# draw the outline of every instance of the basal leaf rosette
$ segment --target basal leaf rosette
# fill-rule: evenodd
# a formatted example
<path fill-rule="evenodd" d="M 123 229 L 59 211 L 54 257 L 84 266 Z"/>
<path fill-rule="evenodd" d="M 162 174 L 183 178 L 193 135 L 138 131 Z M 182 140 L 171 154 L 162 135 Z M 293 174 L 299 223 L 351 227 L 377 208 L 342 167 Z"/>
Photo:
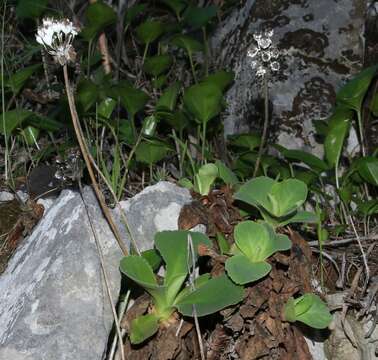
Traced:
<path fill-rule="evenodd" d="M 267 223 L 259 223 L 251 221 L 245 221 L 238 224 L 235 228 L 234 233 L 234 237 L 236 245 L 235 255 L 230 258 L 226 261 L 225 267 L 228 274 L 235 283 L 240 284 L 246 284 L 260 279 L 268 274 L 271 270 L 271 266 L 266 260 L 276 252 L 290 249 L 291 245 L 290 239 L 285 235 L 275 233 L 273 227 Z"/>

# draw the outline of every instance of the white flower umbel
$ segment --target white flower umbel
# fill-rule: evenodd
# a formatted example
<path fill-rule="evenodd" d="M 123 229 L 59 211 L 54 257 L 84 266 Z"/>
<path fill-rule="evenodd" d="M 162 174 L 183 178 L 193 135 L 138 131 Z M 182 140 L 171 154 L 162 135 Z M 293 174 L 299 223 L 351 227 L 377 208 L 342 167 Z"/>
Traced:
<path fill-rule="evenodd" d="M 42 25 L 38 27 L 38 30 L 36 36 L 36 41 L 45 47 L 46 51 L 53 56 L 58 63 L 63 66 L 69 62 L 73 62 L 75 60 L 76 54 L 72 45 L 73 39 L 78 33 L 78 28 L 74 26 L 72 22 L 67 19 L 60 20 L 52 18 L 46 18 L 42 20 Z"/>
<path fill-rule="evenodd" d="M 274 46 L 272 41 L 272 37 L 274 33 L 272 29 L 264 32 L 254 34 L 253 37 L 256 43 L 250 46 L 250 47 L 247 51 L 247 56 L 250 62 L 251 69 L 256 69 L 256 76 L 260 78 L 264 78 L 272 72 L 276 72 L 280 69 L 280 65 L 277 60 L 279 56 L 279 50 Z"/>

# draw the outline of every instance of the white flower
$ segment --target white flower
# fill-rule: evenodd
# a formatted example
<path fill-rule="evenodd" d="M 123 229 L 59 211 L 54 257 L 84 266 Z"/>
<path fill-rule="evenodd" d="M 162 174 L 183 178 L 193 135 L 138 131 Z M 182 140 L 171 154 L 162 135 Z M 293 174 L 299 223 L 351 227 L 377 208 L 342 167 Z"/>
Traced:
<path fill-rule="evenodd" d="M 265 49 L 269 48 L 272 43 L 272 42 L 271 38 L 267 37 L 268 38 L 262 38 L 258 40 L 257 41 L 258 45 L 263 49 Z"/>
<path fill-rule="evenodd" d="M 247 52 L 247 56 L 251 58 L 253 58 L 257 55 L 260 50 L 259 47 L 255 46 L 251 46 L 248 50 Z"/>
<path fill-rule="evenodd" d="M 278 71 L 280 69 L 280 65 L 279 62 L 275 61 L 273 62 L 271 62 L 270 66 L 272 71 Z"/>
<path fill-rule="evenodd" d="M 259 66 L 259 67 L 256 72 L 256 76 L 260 77 L 264 77 L 267 71 L 264 66 Z"/>
<path fill-rule="evenodd" d="M 263 62 L 267 62 L 270 61 L 271 57 L 271 52 L 269 51 L 263 51 L 261 54 L 261 58 Z"/>
<path fill-rule="evenodd" d="M 70 61 L 74 61 L 76 55 L 72 44 L 74 37 L 78 34 L 78 29 L 74 26 L 72 22 L 67 19 L 58 20 L 51 18 L 46 18 L 42 20 L 42 25 L 38 27 L 38 30 L 36 36 L 36 41 L 45 47 L 48 53 L 52 55 L 62 66 Z"/>

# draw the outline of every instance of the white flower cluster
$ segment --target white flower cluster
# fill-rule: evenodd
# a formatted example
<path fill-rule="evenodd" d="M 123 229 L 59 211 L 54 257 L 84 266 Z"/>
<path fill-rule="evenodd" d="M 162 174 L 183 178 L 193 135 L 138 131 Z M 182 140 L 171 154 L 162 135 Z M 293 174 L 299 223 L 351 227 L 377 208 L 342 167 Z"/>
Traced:
<path fill-rule="evenodd" d="M 62 66 L 70 61 L 74 61 L 76 55 L 72 43 L 74 38 L 78 33 L 78 29 L 74 26 L 72 22 L 67 19 L 58 20 L 51 18 L 44 18 L 42 24 L 38 29 L 36 36 L 36 41 L 45 47 L 48 53 L 52 55 Z"/>
<path fill-rule="evenodd" d="M 275 72 L 280 69 L 280 65 L 277 60 L 279 56 L 279 50 L 273 45 L 272 38 L 273 34 L 273 30 L 269 30 L 253 35 L 253 37 L 257 44 L 253 44 L 248 50 L 247 55 L 251 62 L 250 64 L 253 69 L 256 69 L 256 75 L 259 77 L 263 77 L 267 74 L 269 70 Z"/>

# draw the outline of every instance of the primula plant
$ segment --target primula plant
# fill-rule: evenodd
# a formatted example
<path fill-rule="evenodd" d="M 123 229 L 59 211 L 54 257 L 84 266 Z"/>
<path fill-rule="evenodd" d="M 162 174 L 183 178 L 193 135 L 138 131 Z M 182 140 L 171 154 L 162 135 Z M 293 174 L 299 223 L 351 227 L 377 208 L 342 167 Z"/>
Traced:
<path fill-rule="evenodd" d="M 158 280 L 147 260 L 141 256 L 129 255 L 121 261 L 120 269 L 124 274 L 146 290 L 151 296 L 153 300 L 153 306 L 152 311 L 133 320 L 131 324 L 130 335 L 131 342 L 135 344 L 140 343 L 157 332 L 161 323 L 168 320 L 176 310 L 185 316 L 202 316 L 214 313 L 226 307 L 240 302 L 243 297 L 243 288 L 234 284 L 227 276 L 223 275 L 212 279 L 209 274 L 203 274 L 185 286 L 189 274 L 194 270 L 191 264 L 195 264 L 196 259 L 191 259 L 191 254 L 188 250 L 188 241 L 192 241 L 196 257 L 198 245 L 211 246 L 209 239 L 204 235 L 200 233 L 184 231 L 165 231 L 155 234 L 155 246 L 165 263 L 165 274 L 163 280 Z"/>

